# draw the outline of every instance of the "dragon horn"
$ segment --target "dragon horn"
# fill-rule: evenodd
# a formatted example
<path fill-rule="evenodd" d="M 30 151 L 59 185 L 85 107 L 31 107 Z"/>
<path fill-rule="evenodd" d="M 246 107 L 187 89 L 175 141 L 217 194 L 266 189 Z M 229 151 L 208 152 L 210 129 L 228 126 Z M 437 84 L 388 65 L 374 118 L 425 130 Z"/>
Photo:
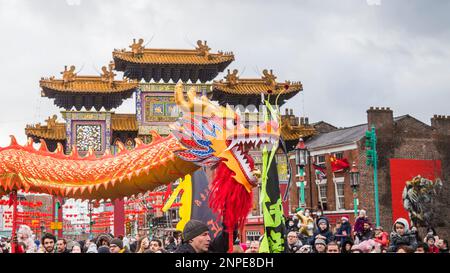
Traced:
<path fill-rule="evenodd" d="M 11 141 L 10 146 L 17 146 L 18 144 L 16 139 L 14 135 L 10 135 Z"/>

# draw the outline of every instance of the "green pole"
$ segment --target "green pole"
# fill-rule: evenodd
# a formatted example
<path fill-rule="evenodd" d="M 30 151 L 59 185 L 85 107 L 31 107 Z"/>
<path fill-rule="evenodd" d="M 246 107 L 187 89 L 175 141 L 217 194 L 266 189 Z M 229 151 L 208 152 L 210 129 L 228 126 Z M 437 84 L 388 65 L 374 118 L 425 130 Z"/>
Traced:
<path fill-rule="evenodd" d="M 377 167 L 377 155 L 376 146 L 377 142 L 376 137 L 375 127 L 376 126 L 372 125 L 372 137 L 373 141 L 372 145 L 373 153 L 373 157 L 374 177 L 374 194 L 375 204 L 376 224 L 378 226 L 380 226 L 379 204 L 378 195 L 379 197 L 378 188 Z"/>
<path fill-rule="evenodd" d="M 357 191 L 356 187 L 353 187 L 353 196 L 354 206 L 354 210 L 355 220 L 358 215 L 358 204 L 357 195 Z"/>

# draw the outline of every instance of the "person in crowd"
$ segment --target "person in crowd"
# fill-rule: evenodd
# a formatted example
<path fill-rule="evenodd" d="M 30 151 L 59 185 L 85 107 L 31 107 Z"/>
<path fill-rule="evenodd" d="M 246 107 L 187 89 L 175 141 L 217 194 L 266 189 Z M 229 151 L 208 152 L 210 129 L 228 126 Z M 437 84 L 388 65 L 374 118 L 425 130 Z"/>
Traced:
<path fill-rule="evenodd" d="M 401 245 L 397 248 L 396 253 L 414 253 L 414 250 L 411 246 L 407 245 L 402 245 L 404 244 Z"/>
<path fill-rule="evenodd" d="M 165 251 L 162 244 L 161 240 L 157 239 L 152 239 L 150 242 L 150 248 L 153 252 L 154 253 L 165 253 Z"/>
<path fill-rule="evenodd" d="M 143 253 L 147 250 L 150 249 L 150 241 L 148 237 L 142 237 L 137 244 L 138 248 L 136 252 L 137 253 Z"/>
<path fill-rule="evenodd" d="M 445 239 L 439 239 L 437 243 L 437 245 L 439 249 L 439 253 L 450 253 L 448 247 L 448 241 Z"/>
<path fill-rule="evenodd" d="M 297 232 L 293 231 L 292 231 L 288 233 L 287 237 L 288 247 L 287 252 L 290 253 L 299 253 L 299 250 L 302 245 L 302 244 L 298 237 Z"/>
<path fill-rule="evenodd" d="M 259 241 L 253 241 L 250 243 L 250 247 L 244 252 L 247 253 L 259 253 L 260 243 Z"/>
<path fill-rule="evenodd" d="M 320 239 L 324 240 L 326 246 L 333 238 L 333 236 L 329 229 L 330 228 L 328 219 L 325 217 L 319 217 L 316 222 L 317 224 L 317 228 L 309 242 L 310 245 L 315 245 L 315 240 Z"/>
<path fill-rule="evenodd" d="M 335 235 L 335 239 L 339 241 L 341 246 L 342 246 L 347 239 L 350 238 L 351 234 L 351 228 L 352 228 L 348 218 L 344 216 L 344 217 L 341 218 L 341 225 L 337 230 L 336 234 Z"/>
<path fill-rule="evenodd" d="M 387 232 L 384 232 L 383 228 L 381 226 L 377 226 L 379 227 L 376 227 L 374 237 L 375 242 L 379 243 L 381 248 L 387 248 L 389 243 L 389 236 Z"/>
<path fill-rule="evenodd" d="M 416 249 L 414 253 L 427 253 L 429 252 L 429 248 L 427 244 L 422 242 L 419 242 Z"/>
<path fill-rule="evenodd" d="M 286 224 L 286 231 L 289 232 L 293 231 L 296 232 L 299 230 L 298 223 L 298 218 L 295 214 L 291 219 L 291 217 L 287 219 Z"/>
<path fill-rule="evenodd" d="M 325 239 L 317 238 L 314 243 L 314 253 L 325 253 L 326 251 L 326 244 L 327 246 Z"/>
<path fill-rule="evenodd" d="M 363 227 L 362 231 L 356 233 L 355 239 L 355 243 L 356 241 L 359 243 L 369 240 L 374 238 L 374 234 L 372 230 L 371 225 L 367 220 L 364 220 Z"/>
<path fill-rule="evenodd" d="M 111 253 L 110 248 L 110 247 L 106 245 L 103 245 L 99 247 L 98 246 L 97 253 Z"/>
<path fill-rule="evenodd" d="M 341 253 L 352 253 L 351 248 L 352 250 L 353 243 L 351 239 L 349 238 L 347 238 L 341 245 Z"/>
<path fill-rule="evenodd" d="M 123 241 L 122 240 L 118 238 L 113 238 L 115 239 L 111 240 L 109 248 L 111 253 L 127 253 L 130 251 L 126 249 L 125 249 L 123 245 Z"/>
<path fill-rule="evenodd" d="M 175 239 L 173 236 L 168 236 L 167 238 L 166 236 L 165 247 L 166 252 L 167 252 L 171 253 L 175 251 L 177 247 Z"/>
<path fill-rule="evenodd" d="M 435 237 L 431 235 L 428 235 L 426 238 L 426 242 L 428 246 L 428 253 L 439 253 L 439 249 L 435 244 Z"/>
<path fill-rule="evenodd" d="M 202 253 L 206 252 L 221 253 L 225 253 L 228 251 L 229 243 L 228 239 L 230 235 L 226 232 L 227 228 L 223 225 L 223 229 L 212 241 L 209 233 L 209 229 L 207 225 L 197 220 L 193 219 L 186 223 L 183 232 L 183 243 L 176 249 L 175 253 Z M 235 240 L 237 237 L 237 232 L 235 232 L 231 235 Z"/>
<path fill-rule="evenodd" d="M 354 228 L 354 236 L 355 236 L 359 233 L 363 231 L 364 226 L 364 222 L 369 222 L 369 220 L 366 214 L 366 212 L 365 210 L 361 210 L 360 209 L 359 214 L 355 221 Z"/>
<path fill-rule="evenodd" d="M 81 253 L 81 248 L 79 244 L 77 243 L 75 244 L 74 244 L 70 253 Z"/>
<path fill-rule="evenodd" d="M 298 253 L 312 253 L 313 251 L 312 246 L 310 245 L 303 245 L 300 249 Z"/>
<path fill-rule="evenodd" d="M 136 234 L 135 239 L 131 244 L 130 242 L 130 249 L 129 247 L 130 252 L 135 253 L 138 249 L 139 251 L 139 246 L 138 244 L 141 239 L 141 237 L 144 238 L 138 234 Z"/>
<path fill-rule="evenodd" d="M 97 245 L 92 242 L 91 241 L 88 245 L 86 252 L 87 253 L 98 253 L 98 250 Z"/>
<path fill-rule="evenodd" d="M 30 227 L 26 225 L 20 225 L 20 226 L 17 232 L 18 238 L 18 243 L 23 242 L 25 246 L 24 245 L 24 249 L 25 253 L 35 253 L 37 250 L 37 246 L 34 242 L 33 235 L 33 233 Z"/>
<path fill-rule="evenodd" d="M 409 230 L 409 224 L 407 220 L 403 218 L 400 218 L 395 221 L 393 226 L 393 230 L 390 235 L 390 244 L 388 250 L 388 252 L 396 252 L 399 247 L 399 246 L 404 245 L 411 247 L 414 252 L 417 245 L 417 241 L 415 235 L 410 233 Z"/>
<path fill-rule="evenodd" d="M 340 253 L 340 249 L 338 245 L 335 241 L 330 241 L 332 242 L 328 243 L 326 250 L 326 253 L 333 253 L 338 254 Z"/>
<path fill-rule="evenodd" d="M 45 233 L 42 238 L 41 241 L 41 245 L 42 245 L 44 249 L 44 253 L 54 253 L 55 246 L 56 242 L 56 238 L 53 234 L 49 233 Z"/>
<path fill-rule="evenodd" d="M 110 236 L 106 234 L 103 234 L 99 236 L 98 237 L 96 241 L 97 249 L 101 246 L 105 246 L 109 247 L 109 245 L 111 238 Z"/>
<path fill-rule="evenodd" d="M 59 253 L 70 253 L 70 252 L 67 248 L 67 243 L 66 239 L 62 238 L 61 238 L 57 240 L 56 247 L 56 252 Z"/>

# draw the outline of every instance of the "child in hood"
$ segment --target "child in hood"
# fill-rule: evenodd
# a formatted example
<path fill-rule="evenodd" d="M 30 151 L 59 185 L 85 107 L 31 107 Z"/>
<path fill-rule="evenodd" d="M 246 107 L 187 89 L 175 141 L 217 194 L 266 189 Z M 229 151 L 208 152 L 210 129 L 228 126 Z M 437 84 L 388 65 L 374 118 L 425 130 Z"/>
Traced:
<path fill-rule="evenodd" d="M 397 248 L 402 245 L 405 245 L 411 247 L 415 252 L 415 250 L 417 246 L 417 241 L 415 235 L 411 233 L 409 229 L 409 225 L 407 220 L 403 218 L 398 218 L 395 222 L 393 226 L 393 230 L 390 235 L 390 244 L 388 250 L 388 252 L 396 252 Z"/>
<path fill-rule="evenodd" d="M 314 245 L 315 244 L 315 240 L 320 239 L 324 240 L 326 246 L 332 239 L 333 241 L 333 236 L 330 230 L 328 229 L 330 228 L 328 219 L 325 217 L 321 217 L 316 220 L 317 225 L 317 229 L 310 240 L 310 245 Z"/>

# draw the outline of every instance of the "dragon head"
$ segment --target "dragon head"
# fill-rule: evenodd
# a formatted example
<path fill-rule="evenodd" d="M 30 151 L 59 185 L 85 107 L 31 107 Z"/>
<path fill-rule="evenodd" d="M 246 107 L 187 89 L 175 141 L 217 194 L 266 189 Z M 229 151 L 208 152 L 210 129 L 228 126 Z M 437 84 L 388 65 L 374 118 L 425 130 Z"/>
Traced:
<path fill-rule="evenodd" d="M 260 122 L 252 126 L 247 127 L 241 117 L 230 106 L 224 107 L 210 101 L 205 95 L 197 99 L 195 89 L 191 88 L 187 93 L 187 99 L 186 101 L 183 92 L 183 85 L 177 84 L 175 88 L 175 101 L 184 115 L 177 122 L 171 126 L 172 133 L 186 149 L 175 152 L 178 156 L 184 160 L 192 162 L 200 166 L 213 166 L 222 161 L 234 174 L 233 178 L 239 183 L 243 185 L 248 192 L 251 192 L 252 188 L 257 185 L 260 171 L 255 169 L 254 162 L 248 151 L 252 148 L 257 148 L 263 145 L 271 146 L 279 140 L 280 134 L 280 128 L 278 120 L 273 120 L 266 122 Z"/>

